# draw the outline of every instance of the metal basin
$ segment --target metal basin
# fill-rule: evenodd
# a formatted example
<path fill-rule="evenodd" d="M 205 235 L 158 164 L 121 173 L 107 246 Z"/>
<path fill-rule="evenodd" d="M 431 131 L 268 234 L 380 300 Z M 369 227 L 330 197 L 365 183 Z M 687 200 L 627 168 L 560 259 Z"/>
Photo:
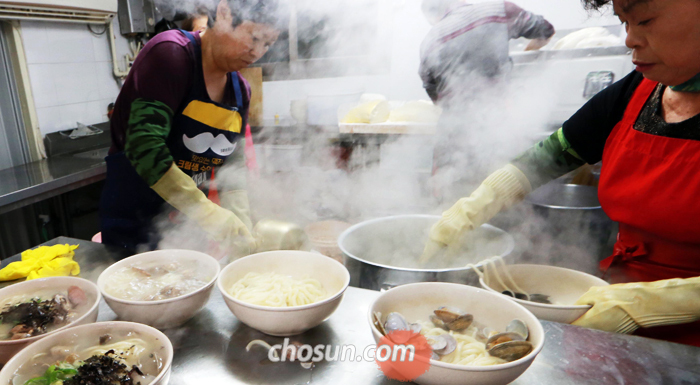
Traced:
<path fill-rule="evenodd" d="M 537 207 L 562 210 L 600 210 L 601 206 L 598 198 L 597 187 L 581 185 L 571 184 L 549 183 L 539 188 L 526 197 L 526 200 Z"/>
<path fill-rule="evenodd" d="M 403 284 L 419 282 L 451 282 L 478 285 L 478 276 L 467 264 L 476 264 L 485 259 L 496 255 L 505 256 L 511 253 L 514 247 L 513 238 L 505 231 L 489 225 L 485 225 L 471 232 L 466 233 L 459 243 L 463 246 L 460 253 L 452 257 L 436 258 L 423 266 L 419 262 L 431 226 L 439 220 L 441 216 L 423 215 L 402 215 L 375 219 L 363 222 L 351 227 L 341 234 L 338 243 L 344 257 L 344 262 L 350 273 L 352 286 L 375 290 L 382 290 Z"/>
<path fill-rule="evenodd" d="M 578 267 L 592 273 L 597 272 L 597 262 L 612 254 L 611 237 L 615 230 L 613 221 L 607 216 L 601 207 L 598 197 L 597 187 L 591 186 L 557 183 L 553 182 L 543 186 L 531 193 L 526 199 L 533 207 L 534 212 L 545 219 L 545 224 L 536 230 L 546 235 L 560 247 L 567 248 L 571 251 L 575 250 L 579 253 L 576 257 L 582 264 L 584 260 L 589 260 L 594 266 L 588 268 Z M 572 254 L 568 258 L 575 258 Z"/>

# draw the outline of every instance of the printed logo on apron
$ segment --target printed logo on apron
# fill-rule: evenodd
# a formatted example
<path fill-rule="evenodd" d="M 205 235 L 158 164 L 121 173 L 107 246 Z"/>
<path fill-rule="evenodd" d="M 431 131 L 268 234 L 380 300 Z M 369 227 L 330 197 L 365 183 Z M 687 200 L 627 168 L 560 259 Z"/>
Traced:
<path fill-rule="evenodd" d="M 243 109 L 242 100 L 242 92 L 237 72 L 231 73 L 231 81 L 236 101 L 237 107 L 231 107 L 209 100 L 201 68 L 201 48 L 192 35 L 183 31 L 193 44 L 197 56 L 194 83 L 185 107 L 180 114 L 175 117 L 173 126 L 168 139 L 168 146 L 177 166 L 194 180 L 198 187 L 208 194 L 212 184 L 208 183 L 213 180 L 214 170 L 219 167 L 237 150 L 238 142 L 243 136 L 242 128 L 243 120 L 239 111 Z"/>

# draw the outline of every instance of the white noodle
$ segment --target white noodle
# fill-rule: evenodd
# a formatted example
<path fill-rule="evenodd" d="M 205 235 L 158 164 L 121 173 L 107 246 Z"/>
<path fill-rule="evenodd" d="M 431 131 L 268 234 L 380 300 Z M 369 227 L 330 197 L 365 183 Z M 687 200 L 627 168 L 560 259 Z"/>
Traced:
<path fill-rule="evenodd" d="M 495 256 L 479 262 L 484 268 L 483 273 L 475 264 L 469 264 L 465 266 L 474 270 L 480 278 L 484 279 L 485 283 L 489 285 L 488 279 L 486 277 L 489 267 L 493 268 L 492 274 L 496 279 L 503 289 L 516 293 L 521 293 L 525 295 L 528 301 L 530 300 L 530 295 L 517 284 L 510 274 L 502 257 L 500 256 Z M 513 289 L 505 283 L 501 276 L 502 273 L 512 284 Z M 498 262 L 500 262 L 500 269 Z"/>
<path fill-rule="evenodd" d="M 82 351 L 78 354 L 80 359 L 84 360 L 96 355 L 103 355 L 112 349 L 115 353 L 115 358 L 118 358 L 129 367 L 133 365 L 141 366 L 140 359 L 143 354 L 147 349 L 147 343 L 143 340 L 139 338 L 132 338 L 109 344 L 92 346 Z"/>
<path fill-rule="evenodd" d="M 327 292 L 318 280 L 309 278 L 300 280 L 272 272 L 264 273 L 263 274 L 250 272 L 231 286 L 228 293 L 234 298 L 247 303 L 264 306 L 279 307 L 300 306 L 317 302 L 327 297 Z"/>
<path fill-rule="evenodd" d="M 440 362 L 460 365 L 473 366 L 486 366 L 507 363 L 503 359 L 491 356 L 487 351 L 484 343 L 474 338 L 479 331 L 475 326 L 471 326 L 462 332 L 447 331 L 441 328 L 436 327 L 430 322 L 421 321 L 421 334 L 427 338 L 447 334 L 451 335 L 457 342 L 456 349 L 451 353 L 446 355 L 440 356 Z"/>

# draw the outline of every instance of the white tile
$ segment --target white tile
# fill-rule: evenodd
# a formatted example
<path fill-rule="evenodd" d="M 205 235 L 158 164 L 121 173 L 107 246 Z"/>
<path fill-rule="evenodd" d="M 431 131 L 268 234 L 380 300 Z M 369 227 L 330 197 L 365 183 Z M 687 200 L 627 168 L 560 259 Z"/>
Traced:
<path fill-rule="evenodd" d="M 55 63 L 74 63 L 95 62 L 94 50 L 92 42 L 92 36 L 85 24 L 57 23 L 50 23 L 46 28 L 48 39 L 51 49 L 48 55 L 50 62 Z"/>
<path fill-rule="evenodd" d="M 103 102 L 99 101 L 94 101 L 96 102 L 79 103 L 61 106 L 59 108 L 61 127 L 72 128 L 76 128 L 78 122 L 87 125 L 99 123 L 107 121 L 106 116 L 106 105 L 103 106 Z"/>
<path fill-rule="evenodd" d="M 51 64 L 30 64 L 28 67 L 30 80 L 35 106 L 39 108 L 54 106 L 58 104 L 54 76 Z"/>
<path fill-rule="evenodd" d="M 60 111 L 60 107 L 48 107 L 44 108 L 37 108 L 37 114 L 40 131 L 44 135 L 64 129 L 69 128 L 63 125 Z"/>
<path fill-rule="evenodd" d="M 94 101 L 86 104 L 85 111 L 85 117 L 83 120 L 79 120 L 80 122 L 88 125 L 100 123 L 105 122 L 108 120 L 106 117 L 107 104 L 101 101 Z"/>
<path fill-rule="evenodd" d="M 47 51 L 49 51 L 49 46 L 46 29 L 45 28 L 45 23 L 39 22 L 21 21 L 21 32 L 22 40 L 25 51 L 27 61 L 29 64 L 46 63 L 47 57 Z"/>
<path fill-rule="evenodd" d="M 115 100 L 120 91 L 120 88 L 113 76 L 112 62 L 99 62 L 95 64 L 96 72 L 96 76 L 98 84 L 100 99 L 111 99 Z"/>
<path fill-rule="evenodd" d="M 91 112 L 90 119 L 92 120 L 88 123 L 91 124 L 100 123 L 109 121 L 107 114 L 107 106 L 111 103 L 115 101 L 111 99 L 105 99 L 89 103 L 89 108 Z"/>
<path fill-rule="evenodd" d="M 94 60 L 98 62 L 111 62 L 111 55 L 110 44 L 107 34 L 97 36 L 92 35 L 92 41 L 94 56 Z M 97 28 L 104 28 L 102 27 L 94 27 Z"/>
<path fill-rule="evenodd" d="M 57 104 L 62 105 L 93 101 L 100 99 L 96 72 L 95 63 L 76 63 L 74 64 L 58 64 L 54 65 L 57 97 L 59 102 Z"/>

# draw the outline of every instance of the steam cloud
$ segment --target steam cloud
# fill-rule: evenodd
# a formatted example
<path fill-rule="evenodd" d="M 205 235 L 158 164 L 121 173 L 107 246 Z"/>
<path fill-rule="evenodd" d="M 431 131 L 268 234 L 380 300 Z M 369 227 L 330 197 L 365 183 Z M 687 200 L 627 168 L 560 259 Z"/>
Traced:
<path fill-rule="evenodd" d="M 452 85 L 464 91 L 454 99 L 459 106 L 443 115 L 437 136 L 400 136 L 386 139 L 383 145 L 397 161 L 391 168 L 383 160 L 370 158 L 380 150 L 376 143 L 356 146 L 345 168 L 337 168 L 340 148 L 329 144 L 328 135 L 318 131 L 300 132 L 295 143 L 304 138 L 302 144 L 307 155 L 301 166 L 289 170 L 265 173 L 259 178 L 249 178 L 249 192 L 253 223 L 261 219 L 275 219 L 293 222 L 302 226 L 320 220 L 335 219 L 353 223 L 377 217 L 399 214 L 439 214 L 461 197 L 469 195 L 489 174 L 556 129 L 548 119 L 557 101 L 560 79 L 567 75 L 543 62 L 538 70 L 529 73 L 513 72 L 508 80 L 500 83 L 487 82 L 478 77 L 460 79 L 460 84 Z M 522 261 L 564 266 L 594 273 L 597 261 L 592 250 L 586 248 L 593 236 L 585 231 L 562 224 L 561 238 L 543 230 L 547 225 L 547 219 L 536 213 L 528 203 L 522 203 L 508 212 L 497 216 L 492 223 L 507 228 L 516 237 L 516 252 L 508 262 Z M 339 6 L 334 1 L 300 0 L 296 2 L 297 13 L 313 18 L 321 14 L 328 15 L 326 28 L 331 30 L 334 25 L 352 25 L 360 33 L 376 30 L 376 22 L 367 19 L 367 13 L 354 14 Z M 164 239 L 159 246 L 207 250 L 208 244 L 192 236 L 192 224 L 178 227 L 166 222 L 161 228 Z M 163 1 L 156 2 L 163 15 L 193 11 L 202 1 Z M 342 36 L 334 36 L 310 54 L 322 57 L 349 50 Z M 439 170 L 421 169 L 418 159 L 435 148 L 434 161 L 440 164 Z M 394 7 L 420 7 L 420 0 L 395 1 Z M 400 68 L 401 63 L 392 63 L 392 70 L 418 75 L 418 68 Z M 416 20 L 393 20 L 393 24 L 412 23 Z M 415 54 L 418 55 L 420 41 L 413 41 Z M 338 71 L 351 73 L 353 69 L 340 67 Z M 210 6 L 217 4 L 215 0 L 204 1 Z M 368 88 L 367 92 L 382 92 Z M 264 98 L 275 98 L 267 93 Z"/>

